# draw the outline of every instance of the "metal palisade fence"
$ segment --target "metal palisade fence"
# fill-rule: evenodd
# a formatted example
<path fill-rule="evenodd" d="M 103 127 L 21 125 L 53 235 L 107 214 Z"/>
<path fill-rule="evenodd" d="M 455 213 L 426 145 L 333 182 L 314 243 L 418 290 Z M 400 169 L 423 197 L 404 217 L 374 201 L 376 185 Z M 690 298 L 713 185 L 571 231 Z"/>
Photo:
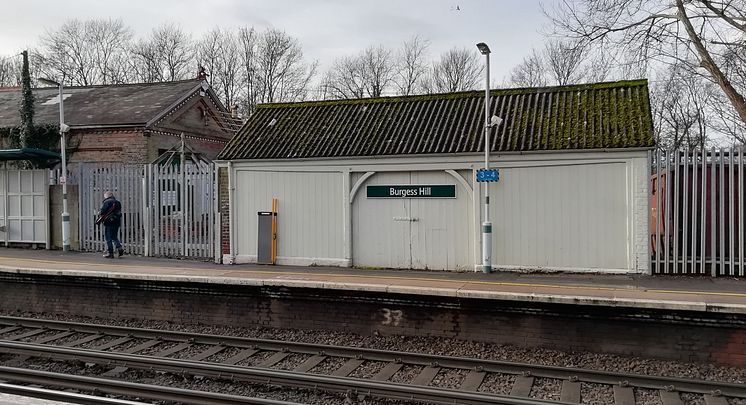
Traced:
<path fill-rule="evenodd" d="M 79 165 L 80 180 L 79 185 L 80 211 L 81 249 L 89 251 L 105 251 L 103 227 L 94 224 L 105 191 L 112 191 L 122 204 L 122 225 L 120 237 L 126 251 L 131 254 L 150 256 L 209 258 L 214 257 L 216 184 L 214 164 L 200 161 L 198 164 L 165 164 L 131 165 L 116 163 L 88 163 Z"/>
<path fill-rule="evenodd" d="M 658 150 L 653 152 L 650 202 L 651 212 L 651 244 L 653 272 L 657 274 L 682 274 L 722 276 L 746 276 L 746 258 L 744 254 L 746 207 L 744 203 L 744 194 L 746 187 L 746 165 L 743 146 L 724 149 L 692 149 Z"/>
<path fill-rule="evenodd" d="M 120 231 L 120 237 L 125 249 L 128 253 L 141 255 L 145 253 L 145 221 L 143 209 L 143 187 L 144 165 L 128 165 L 112 163 L 80 163 L 78 167 L 79 181 L 79 195 L 80 215 L 79 219 L 81 250 L 92 251 L 103 251 L 107 249 L 104 240 L 104 228 L 95 224 L 105 191 L 111 191 L 122 204 L 122 225 Z"/>

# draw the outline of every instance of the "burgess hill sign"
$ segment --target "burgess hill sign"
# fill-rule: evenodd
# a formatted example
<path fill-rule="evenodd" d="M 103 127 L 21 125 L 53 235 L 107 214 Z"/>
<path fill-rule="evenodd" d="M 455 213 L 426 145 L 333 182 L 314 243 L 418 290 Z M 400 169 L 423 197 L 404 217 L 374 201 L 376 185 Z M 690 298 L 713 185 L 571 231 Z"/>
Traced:
<path fill-rule="evenodd" d="M 456 185 L 371 185 L 366 188 L 368 198 L 456 198 Z"/>

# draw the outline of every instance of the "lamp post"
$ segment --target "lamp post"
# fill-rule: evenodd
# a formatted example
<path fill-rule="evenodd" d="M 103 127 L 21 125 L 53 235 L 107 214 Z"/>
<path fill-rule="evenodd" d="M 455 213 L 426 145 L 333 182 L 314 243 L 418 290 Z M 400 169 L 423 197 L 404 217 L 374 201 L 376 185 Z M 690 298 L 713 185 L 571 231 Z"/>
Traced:
<path fill-rule="evenodd" d="M 492 270 L 491 258 L 492 252 L 492 224 L 489 218 L 489 190 L 490 186 L 489 182 L 485 182 L 484 193 L 485 197 L 484 204 L 484 220 L 482 224 L 482 271 L 489 274 Z M 490 137 L 490 96 L 489 92 L 490 84 L 490 67 L 489 60 L 490 50 L 487 44 L 481 42 L 476 45 L 479 50 L 486 58 L 486 65 L 485 100 L 484 104 L 485 108 L 484 122 L 485 144 L 484 150 L 485 154 L 484 168 L 485 172 L 489 170 L 489 158 L 491 146 Z"/>
<path fill-rule="evenodd" d="M 66 134 L 70 127 L 64 123 L 64 109 L 63 84 L 46 78 L 38 78 L 38 81 L 45 84 L 58 87 L 59 91 L 59 115 L 61 143 L 61 169 L 62 173 L 59 180 L 62 184 L 62 196 L 63 200 L 62 217 L 62 229 L 63 251 L 70 251 L 70 217 L 68 212 L 66 178 L 67 174 L 66 167 Z"/>

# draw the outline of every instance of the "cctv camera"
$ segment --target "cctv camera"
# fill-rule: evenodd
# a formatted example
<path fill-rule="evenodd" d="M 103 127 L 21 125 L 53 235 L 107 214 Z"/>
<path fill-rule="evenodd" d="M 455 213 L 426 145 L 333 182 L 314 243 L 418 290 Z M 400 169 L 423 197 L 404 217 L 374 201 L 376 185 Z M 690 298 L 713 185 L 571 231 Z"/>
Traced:
<path fill-rule="evenodd" d="M 69 132 L 70 128 L 67 124 L 63 123 L 61 123 L 60 126 L 60 132 L 65 133 Z"/>
<path fill-rule="evenodd" d="M 490 122 L 490 126 L 496 126 L 500 125 L 503 121 L 503 119 L 495 115 L 494 114 L 491 118 Z"/>

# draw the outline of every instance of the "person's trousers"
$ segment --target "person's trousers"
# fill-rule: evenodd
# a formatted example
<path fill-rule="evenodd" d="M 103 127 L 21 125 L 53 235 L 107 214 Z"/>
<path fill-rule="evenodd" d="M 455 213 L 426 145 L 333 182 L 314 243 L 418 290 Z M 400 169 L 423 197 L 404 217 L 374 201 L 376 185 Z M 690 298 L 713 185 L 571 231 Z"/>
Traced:
<path fill-rule="evenodd" d="M 104 227 L 105 229 L 105 240 L 107 245 L 108 253 L 113 254 L 115 245 L 117 250 L 122 249 L 122 245 L 118 238 L 118 235 L 120 226 L 115 225 L 109 226 L 108 225 Z"/>

